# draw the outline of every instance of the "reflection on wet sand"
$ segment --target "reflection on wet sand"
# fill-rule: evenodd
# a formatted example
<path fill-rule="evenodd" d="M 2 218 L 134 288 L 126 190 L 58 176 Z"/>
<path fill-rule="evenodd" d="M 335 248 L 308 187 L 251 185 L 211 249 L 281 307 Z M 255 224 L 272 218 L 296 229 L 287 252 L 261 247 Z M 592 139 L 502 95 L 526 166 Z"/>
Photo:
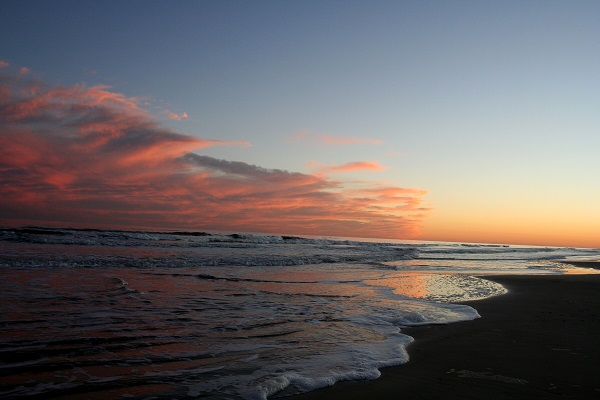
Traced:
<path fill-rule="evenodd" d="M 506 289 L 499 284 L 494 282 L 473 276 L 458 274 L 429 274 L 417 272 L 410 272 L 406 273 L 400 273 L 380 279 L 366 281 L 367 283 L 375 285 L 380 285 L 391 288 L 395 294 L 417 299 L 450 302 L 472 301 L 506 293 Z"/>

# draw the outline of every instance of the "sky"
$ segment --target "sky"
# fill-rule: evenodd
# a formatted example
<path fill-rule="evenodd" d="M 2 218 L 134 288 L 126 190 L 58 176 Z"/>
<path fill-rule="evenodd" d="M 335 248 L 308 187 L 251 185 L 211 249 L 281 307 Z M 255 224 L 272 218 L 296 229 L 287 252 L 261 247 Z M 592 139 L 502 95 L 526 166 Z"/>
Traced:
<path fill-rule="evenodd" d="M 3 1 L 0 27 L 0 226 L 30 225 L 132 229 L 175 229 L 585 247 L 600 247 L 600 40 L 600 1 L 333 1 L 46 1 Z"/>

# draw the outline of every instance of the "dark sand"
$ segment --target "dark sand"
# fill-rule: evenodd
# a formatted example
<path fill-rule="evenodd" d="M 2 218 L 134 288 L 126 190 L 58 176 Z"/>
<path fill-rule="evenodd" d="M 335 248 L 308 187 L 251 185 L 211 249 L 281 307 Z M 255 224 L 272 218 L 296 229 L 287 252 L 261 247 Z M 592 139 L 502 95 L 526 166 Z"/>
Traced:
<path fill-rule="evenodd" d="M 496 276 L 487 278 L 500 283 L 510 290 L 508 294 L 480 301 L 466 303 L 477 309 L 482 318 L 460 323 L 404 329 L 403 332 L 414 337 L 416 341 L 407 348 L 411 359 L 407 364 L 383 369 L 380 379 L 370 381 L 340 382 L 331 387 L 296 396 L 293 400 L 312 399 L 556 399 L 600 399 L 600 275 L 545 275 L 541 276 Z M 599 263 L 580 266 L 599 267 Z"/>

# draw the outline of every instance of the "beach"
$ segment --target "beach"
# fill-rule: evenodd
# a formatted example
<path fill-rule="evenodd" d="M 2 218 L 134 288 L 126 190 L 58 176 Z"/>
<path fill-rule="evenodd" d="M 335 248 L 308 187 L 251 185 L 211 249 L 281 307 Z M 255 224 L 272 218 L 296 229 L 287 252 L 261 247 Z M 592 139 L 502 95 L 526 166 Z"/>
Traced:
<path fill-rule="evenodd" d="M 516 275 L 512 276 L 495 276 L 486 278 L 502 284 L 509 290 L 508 294 L 478 301 L 465 303 L 477 309 L 481 317 L 475 320 L 444 325 L 433 325 L 403 329 L 403 333 L 413 336 L 415 340 L 408 348 L 410 362 L 396 367 L 384 368 L 379 379 L 367 381 L 340 382 L 331 387 L 296 396 L 294 400 L 311 399 L 576 399 L 596 399 L 600 397 L 600 381 L 597 374 L 600 357 L 600 275 Z M 600 263 L 579 263 L 578 266 L 597 267 Z"/>
<path fill-rule="evenodd" d="M 594 378 L 598 327 L 598 275 L 568 275 L 592 271 L 569 267 L 559 260 L 594 259 L 598 250 L 443 243 L 360 242 L 337 238 L 306 238 L 243 234 L 89 230 L 36 228 L 0 230 L 0 302 L 2 309 L 0 316 L 0 398 L 59 398 L 63 399 L 162 398 L 259 399 L 289 397 L 304 392 L 299 398 L 410 398 L 545 398 L 597 398 Z M 598 264 L 578 264 L 588 269 Z"/>

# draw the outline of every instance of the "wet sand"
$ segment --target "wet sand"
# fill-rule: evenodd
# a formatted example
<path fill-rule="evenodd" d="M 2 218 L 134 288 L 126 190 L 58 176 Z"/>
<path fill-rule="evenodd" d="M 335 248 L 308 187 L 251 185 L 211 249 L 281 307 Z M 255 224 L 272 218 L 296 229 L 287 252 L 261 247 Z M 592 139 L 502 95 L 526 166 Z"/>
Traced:
<path fill-rule="evenodd" d="M 460 323 L 404 329 L 403 332 L 414 337 L 415 341 L 408 349 L 411 360 L 405 365 L 383 369 L 380 379 L 370 381 L 340 382 L 331 387 L 296 396 L 293 400 L 314 399 L 567 399 L 600 399 L 600 275 L 545 275 L 541 276 L 496 276 L 487 278 L 500 283 L 510 290 L 508 294 L 484 300 L 466 303 L 477 309 L 482 318 Z M 600 263 L 586 263 L 585 267 L 599 267 Z"/>

